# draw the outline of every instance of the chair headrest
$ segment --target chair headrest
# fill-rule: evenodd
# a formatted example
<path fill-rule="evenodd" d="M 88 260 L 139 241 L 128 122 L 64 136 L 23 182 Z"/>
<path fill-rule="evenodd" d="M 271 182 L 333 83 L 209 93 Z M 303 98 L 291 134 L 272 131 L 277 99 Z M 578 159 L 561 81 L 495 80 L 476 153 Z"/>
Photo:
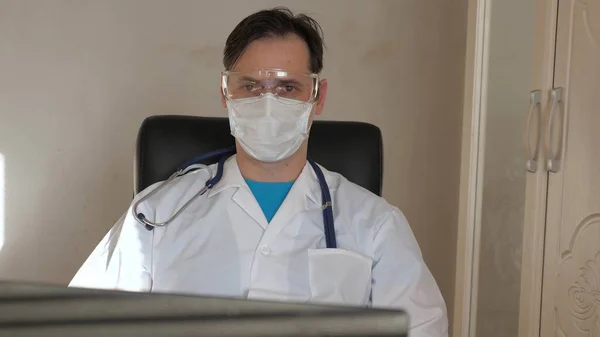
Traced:
<path fill-rule="evenodd" d="M 135 170 L 135 194 L 156 182 L 166 179 L 187 161 L 203 153 L 235 145 L 235 139 L 231 136 L 228 118 L 167 115 L 147 117 L 142 124 L 138 134 Z M 308 156 L 327 169 L 341 174 L 349 180 L 369 190 L 377 195 L 381 195 L 382 186 L 383 156 L 382 136 L 379 128 L 368 123 L 339 121 L 314 121 L 309 135 Z M 205 162 L 206 166 L 214 162 Z"/>

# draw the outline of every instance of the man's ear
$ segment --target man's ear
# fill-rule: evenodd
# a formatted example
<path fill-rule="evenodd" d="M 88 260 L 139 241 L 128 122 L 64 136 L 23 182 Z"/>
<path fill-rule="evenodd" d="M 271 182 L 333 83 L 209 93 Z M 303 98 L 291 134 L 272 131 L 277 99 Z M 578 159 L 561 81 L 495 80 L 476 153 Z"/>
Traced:
<path fill-rule="evenodd" d="M 315 111 L 315 115 L 321 115 L 323 111 L 327 94 L 327 92 L 328 84 L 326 79 L 322 79 L 319 83 L 319 88 L 316 106 Z"/>

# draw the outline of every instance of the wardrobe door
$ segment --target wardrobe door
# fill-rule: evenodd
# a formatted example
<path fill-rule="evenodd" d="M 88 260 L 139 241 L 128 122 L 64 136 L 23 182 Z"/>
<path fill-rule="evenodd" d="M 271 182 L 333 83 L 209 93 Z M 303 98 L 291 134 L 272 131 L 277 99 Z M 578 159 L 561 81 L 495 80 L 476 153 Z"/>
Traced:
<path fill-rule="evenodd" d="M 549 173 L 545 256 L 542 308 L 541 336 L 600 337 L 600 0 L 560 0 L 558 12 L 555 73 L 552 105 L 548 117 L 546 166 Z"/>
<path fill-rule="evenodd" d="M 534 48 L 536 7 L 535 0 L 503 0 L 487 2 L 488 20 L 487 49 L 484 53 L 484 82 L 481 118 L 481 145 L 480 168 L 477 179 L 480 209 L 476 216 L 476 231 L 470 319 L 470 337 L 505 337 L 518 335 L 521 273 L 527 182 L 530 175 L 526 169 L 527 161 L 523 147 L 523 122 L 529 110 Z M 537 116 L 532 121 L 532 131 L 540 122 Z M 538 114 L 539 106 L 533 106 L 533 114 Z"/>

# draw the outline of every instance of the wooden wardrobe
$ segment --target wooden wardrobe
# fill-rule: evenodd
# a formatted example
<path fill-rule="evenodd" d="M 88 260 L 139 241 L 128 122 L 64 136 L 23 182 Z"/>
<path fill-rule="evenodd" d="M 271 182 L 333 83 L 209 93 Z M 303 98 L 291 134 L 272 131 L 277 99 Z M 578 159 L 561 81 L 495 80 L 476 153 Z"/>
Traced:
<path fill-rule="evenodd" d="M 461 195 L 455 302 L 452 335 L 486 337 L 507 336 L 532 337 L 536 336 L 600 337 L 600 0 L 470 0 L 469 11 L 461 180 Z"/>

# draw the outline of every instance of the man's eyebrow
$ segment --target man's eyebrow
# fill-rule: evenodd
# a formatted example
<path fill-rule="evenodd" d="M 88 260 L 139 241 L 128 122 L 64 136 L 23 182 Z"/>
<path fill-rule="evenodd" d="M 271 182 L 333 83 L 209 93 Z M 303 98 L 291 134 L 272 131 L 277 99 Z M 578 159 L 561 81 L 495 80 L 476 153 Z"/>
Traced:
<path fill-rule="evenodd" d="M 239 78 L 238 81 L 251 82 L 258 82 L 258 80 L 252 77 L 248 76 L 243 76 Z"/>
<path fill-rule="evenodd" d="M 237 79 L 238 82 L 247 82 L 254 83 L 263 82 L 267 82 L 271 85 L 275 84 L 277 85 L 281 85 L 292 84 L 298 86 L 304 86 L 301 82 L 294 79 L 269 79 L 261 80 L 254 78 L 250 76 L 243 76 Z"/>
<path fill-rule="evenodd" d="M 300 82 L 294 79 L 280 79 L 279 82 L 282 83 L 291 83 L 300 84 Z"/>
<path fill-rule="evenodd" d="M 294 79 L 283 79 L 279 81 L 279 83 L 284 85 L 288 84 L 292 84 L 298 87 L 304 87 L 304 84 L 301 82 Z"/>

